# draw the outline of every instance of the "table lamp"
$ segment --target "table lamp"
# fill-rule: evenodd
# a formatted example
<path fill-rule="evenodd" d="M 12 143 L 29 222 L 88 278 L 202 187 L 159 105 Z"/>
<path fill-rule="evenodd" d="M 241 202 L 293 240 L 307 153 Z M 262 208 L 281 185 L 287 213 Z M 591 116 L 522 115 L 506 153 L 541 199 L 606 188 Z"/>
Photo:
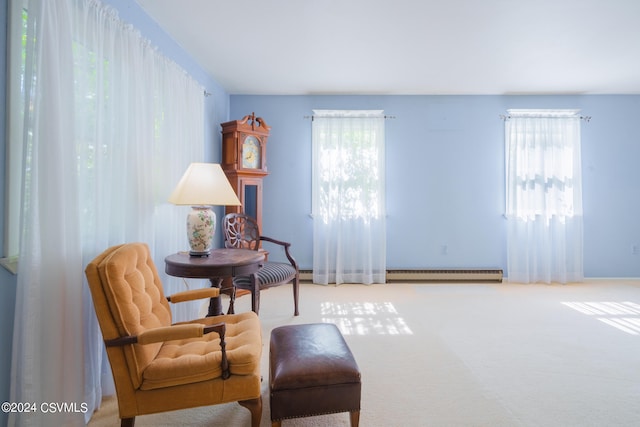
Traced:
<path fill-rule="evenodd" d="M 188 205 L 193 206 L 187 217 L 187 235 L 190 247 L 190 256 L 208 256 L 211 251 L 216 224 L 216 216 L 211 207 L 215 205 L 222 206 L 237 206 L 241 204 L 220 165 L 212 163 L 192 163 L 186 171 L 168 199 L 170 203 L 177 205 Z"/>

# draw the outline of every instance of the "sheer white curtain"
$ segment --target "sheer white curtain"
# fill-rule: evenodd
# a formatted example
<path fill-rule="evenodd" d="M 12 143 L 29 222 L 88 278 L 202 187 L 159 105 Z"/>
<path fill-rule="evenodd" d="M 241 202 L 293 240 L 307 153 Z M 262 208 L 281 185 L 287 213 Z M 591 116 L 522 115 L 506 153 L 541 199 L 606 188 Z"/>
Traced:
<path fill-rule="evenodd" d="M 510 281 L 527 283 L 540 282 L 549 283 L 554 282 L 565 283 L 583 280 L 583 216 L 582 207 L 580 118 L 577 110 L 509 110 L 509 117 L 505 122 L 506 150 L 506 206 L 508 249 L 508 277 Z"/>
<path fill-rule="evenodd" d="M 203 88 L 174 63 L 163 57 L 130 26 L 121 21 L 112 9 L 95 0 L 29 1 L 28 10 L 29 32 L 27 47 L 26 94 L 29 108 L 25 112 L 25 158 L 21 245 L 19 263 L 11 379 L 11 400 L 17 402 L 74 402 L 80 412 L 10 414 L 10 424 L 23 426 L 84 425 L 99 404 L 103 393 L 113 393 L 112 380 L 84 274 L 84 268 L 91 259 L 111 245 L 141 240 L 149 244 L 160 273 L 166 255 L 185 248 L 185 211 L 168 204 L 166 199 L 190 162 L 203 160 L 204 146 Z M 181 286 L 178 280 L 164 280 L 169 293 Z"/>
<path fill-rule="evenodd" d="M 313 158 L 312 199 L 312 210 L 314 227 L 313 240 L 313 279 L 315 283 L 325 284 L 332 283 L 384 283 L 386 279 L 385 165 L 385 131 L 383 110 L 315 110 L 312 125 Z"/>

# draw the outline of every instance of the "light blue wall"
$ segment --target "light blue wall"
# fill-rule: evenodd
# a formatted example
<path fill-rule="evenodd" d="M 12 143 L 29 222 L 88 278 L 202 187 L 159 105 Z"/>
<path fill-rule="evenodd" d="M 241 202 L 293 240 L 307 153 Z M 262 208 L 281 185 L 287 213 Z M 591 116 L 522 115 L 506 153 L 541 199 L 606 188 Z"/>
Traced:
<path fill-rule="evenodd" d="M 498 117 L 510 108 L 578 108 L 593 119 L 582 126 L 582 140 L 585 276 L 590 277 L 640 277 L 640 255 L 632 253 L 632 245 L 640 245 L 640 128 L 640 96 L 306 96 L 239 96 L 231 96 L 231 118 L 240 118 L 253 112 L 265 119 L 272 129 L 267 148 L 267 159 L 270 175 L 265 179 L 263 233 L 293 242 L 294 253 L 302 268 L 309 269 L 312 265 L 311 176 L 311 121 L 303 117 L 312 114 L 312 109 L 384 109 L 385 113 L 397 117 L 386 121 L 387 160 L 386 164 L 388 228 L 387 264 L 389 268 L 485 267 L 506 269 L 506 243 L 503 210 L 505 194 L 503 121 Z"/>
<path fill-rule="evenodd" d="M 163 53 L 181 66 L 203 85 L 203 91 L 206 90 L 210 95 L 205 98 L 205 137 L 207 142 L 205 152 L 205 160 L 219 162 L 221 138 L 219 124 L 229 119 L 229 96 L 224 89 L 170 38 L 136 3 L 130 0 L 104 0 L 104 3 L 113 6 L 118 12 L 121 18 L 137 27 L 143 36 L 148 39 Z M 9 400 L 12 337 L 13 333 L 13 321 L 16 292 L 16 277 L 0 267 L 0 403 Z M 5 112 L 6 56 L 7 2 L 3 1 L 0 7 L 0 48 L 2 52 L 0 56 L 0 134 L 5 136 Z M 0 146 L 0 224 L 4 224 L 4 190 L 6 137 Z M 0 427 L 7 424 L 7 415 L 0 412 Z M 176 141 L 176 150 L 180 150 L 180 141 Z M 0 227 L 0 238 L 3 238 L 3 227 Z"/>

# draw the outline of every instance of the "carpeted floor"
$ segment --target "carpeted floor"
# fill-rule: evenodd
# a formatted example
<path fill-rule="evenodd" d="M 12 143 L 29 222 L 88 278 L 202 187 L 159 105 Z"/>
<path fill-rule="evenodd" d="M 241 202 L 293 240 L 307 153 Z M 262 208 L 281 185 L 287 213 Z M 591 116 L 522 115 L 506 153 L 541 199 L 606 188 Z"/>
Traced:
<path fill-rule="evenodd" d="M 261 426 L 270 426 L 268 390 L 268 342 L 271 329 L 281 325 L 298 323 L 333 322 L 340 327 L 360 367 L 363 382 L 361 426 L 492 426 L 563 426 L 640 426 L 640 281 L 622 280 L 592 280 L 582 284 L 560 285 L 481 284 L 408 284 L 323 286 L 302 284 L 300 317 L 293 317 L 291 286 L 285 286 L 264 291 L 260 300 L 264 345 L 262 362 L 264 411 Z M 249 426 L 249 412 L 235 403 L 138 417 L 135 426 Z M 350 425 L 347 413 L 284 421 L 283 426 L 337 427 Z M 90 427 L 117 426 L 119 422 L 115 398 L 107 398 L 90 423 Z M 237 301 L 237 311 L 249 310 L 249 297 Z"/>

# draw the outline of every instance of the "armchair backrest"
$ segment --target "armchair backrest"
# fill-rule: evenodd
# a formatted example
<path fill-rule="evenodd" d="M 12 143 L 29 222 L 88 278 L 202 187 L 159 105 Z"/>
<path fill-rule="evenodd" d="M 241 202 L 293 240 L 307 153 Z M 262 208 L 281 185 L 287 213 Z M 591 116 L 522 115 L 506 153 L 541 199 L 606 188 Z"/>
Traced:
<path fill-rule="evenodd" d="M 161 281 L 147 245 L 143 243 L 131 243 L 110 248 L 94 259 L 86 268 L 87 277 L 99 323 L 105 340 L 109 340 L 130 335 L 137 335 L 146 329 L 171 325 L 172 321 L 170 308 L 164 294 Z M 118 377 L 118 371 L 126 369 L 133 387 L 137 389 L 141 384 L 143 371 L 156 356 L 162 343 L 144 345 L 134 344 L 122 346 L 127 366 L 119 366 L 120 362 L 115 364 L 110 351 L 109 356 L 114 376 Z"/>
<path fill-rule="evenodd" d="M 223 221 L 224 239 L 226 248 L 246 249 L 257 250 L 260 248 L 260 232 L 258 224 L 255 219 L 245 214 L 235 213 L 226 214 Z"/>

